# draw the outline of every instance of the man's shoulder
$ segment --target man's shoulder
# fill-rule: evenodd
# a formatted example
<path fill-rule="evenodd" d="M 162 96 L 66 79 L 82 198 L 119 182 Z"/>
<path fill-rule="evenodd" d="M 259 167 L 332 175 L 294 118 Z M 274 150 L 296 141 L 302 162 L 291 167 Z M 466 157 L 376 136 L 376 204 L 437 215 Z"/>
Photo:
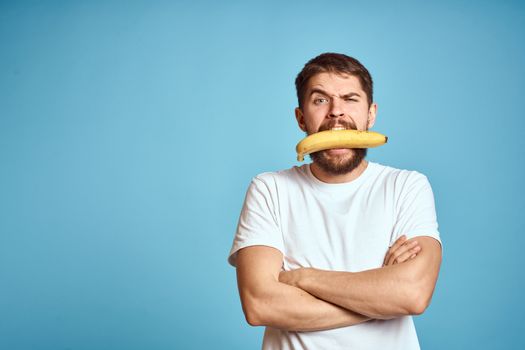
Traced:
<path fill-rule="evenodd" d="M 408 193 L 426 188 L 431 188 L 430 182 L 425 174 L 417 170 L 403 169 L 377 163 L 373 163 L 376 170 L 376 184 L 383 186 L 392 190 L 400 195 L 404 193 Z"/>
<path fill-rule="evenodd" d="M 252 181 L 255 182 L 261 182 L 267 184 L 273 184 L 278 183 L 284 181 L 296 181 L 307 175 L 306 174 L 307 170 L 307 164 L 299 166 L 294 166 L 290 168 L 276 171 L 270 171 L 261 173 L 255 176 Z"/>
<path fill-rule="evenodd" d="M 397 183 L 415 182 L 424 181 L 428 181 L 427 177 L 419 171 L 415 170 L 404 169 L 373 162 L 370 162 L 375 169 L 376 177 L 386 181 L 391 181 Z"/>

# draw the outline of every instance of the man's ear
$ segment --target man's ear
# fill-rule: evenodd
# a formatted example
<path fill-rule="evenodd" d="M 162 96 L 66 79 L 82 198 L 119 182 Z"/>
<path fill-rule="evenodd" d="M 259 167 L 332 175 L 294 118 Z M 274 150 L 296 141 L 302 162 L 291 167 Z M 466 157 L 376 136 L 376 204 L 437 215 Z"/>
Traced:
<path fill-rule="evenodd" d="M 302 110 L 298 107 L 296 108 L 295 109 L 295 115 L 298 125 L 302 131 L 307 132 L 306 127 L 304 120 L 304 116 Z"/>
<path fill-rule="evenodd" d="M 376 103 L 372 103 L 369 108 L 368 116 L 368 120 L 367 129 L 368 129 L 372 128 L 375 123 L 376 119 L 377 109 L 378 108 Z"/>

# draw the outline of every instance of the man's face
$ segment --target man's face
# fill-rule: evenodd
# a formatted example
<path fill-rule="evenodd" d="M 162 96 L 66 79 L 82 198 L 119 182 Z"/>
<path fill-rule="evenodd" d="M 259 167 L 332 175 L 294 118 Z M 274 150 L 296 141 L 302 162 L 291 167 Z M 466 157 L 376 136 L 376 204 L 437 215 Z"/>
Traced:
<path fill-rule="evenodd" d="M 361 86 L 359 79 L 355 76 L 332 73 L 319 73 L 309 79 L 306 90 L 302 109 L 298 107 L 295 112 L 299 127 L 308 134 L 331 129 L 344 129 L 367 130 L 374 125 L 377 107 L 375 103 L 369 106 L 366 95 Z M 314 153 L 311 156 L 314 162 L 327 172 L 336 175 L 348 173 L 358 166 L 366 154 L 366 149 L 331 149 Z"/>

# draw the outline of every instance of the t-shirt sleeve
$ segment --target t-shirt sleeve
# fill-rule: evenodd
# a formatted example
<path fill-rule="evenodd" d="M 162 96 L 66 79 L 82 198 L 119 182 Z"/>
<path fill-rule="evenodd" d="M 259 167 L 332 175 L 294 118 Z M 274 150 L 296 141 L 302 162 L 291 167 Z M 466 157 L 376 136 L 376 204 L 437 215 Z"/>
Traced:
<path fill-rule="evenodd" d="M 427 177 L 420 173 L 416 172 L 411 172 L 404 183 L 397 203 L 397 220 L 394 227 L 394 233 L 390 244 L 392 245 L 400 236 L 405 235 L 408 239 L 419 236 L 426 236 L 433 237 L 441 243 L 436 214 L 434 197 L 433 192 Z"/>
<path fill-rule="evenodd" d="M 252 180 L 248 189 L 240 216 L 233 244 L 227 261 L 233 266 L 236 266 L 236 257 L 239 250 L 246 247 L 257 245 L 262 245 L 272 247 L 284 252 L 283 236 L 278 223 L 276 193 L 272 193 L 270 183 L 257 177 Z"/>

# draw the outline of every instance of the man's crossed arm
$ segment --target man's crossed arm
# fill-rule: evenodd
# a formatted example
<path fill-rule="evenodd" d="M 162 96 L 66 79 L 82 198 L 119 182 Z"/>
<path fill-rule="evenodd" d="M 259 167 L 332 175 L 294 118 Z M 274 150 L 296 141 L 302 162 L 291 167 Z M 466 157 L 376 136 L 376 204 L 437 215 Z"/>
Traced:
<path fill-rule="evenodd" d="M 244 313 L 249 324 L 269 326 L 285 330 L 298 331 L 309 331 L 329 329 L 358 324 L 373 318 L 386 319 L 405 315 L 422 313 L 429 304 L 437 278 L 441 259 L 441 248 L 435 239 L 428 237 L 417 237 L 417 243 L 413 243 L 416 239 L 405 241 L 400 238 L 388 252 L 382 268 L 353 273 L 349 272 L 326 271 L 308 268 L 281 272 L 283 257 L 281 252 L 276 249 L 265 246 L 253 246 L 239 250 L 237 258 L 237 272 L 239 289 Z"/>

